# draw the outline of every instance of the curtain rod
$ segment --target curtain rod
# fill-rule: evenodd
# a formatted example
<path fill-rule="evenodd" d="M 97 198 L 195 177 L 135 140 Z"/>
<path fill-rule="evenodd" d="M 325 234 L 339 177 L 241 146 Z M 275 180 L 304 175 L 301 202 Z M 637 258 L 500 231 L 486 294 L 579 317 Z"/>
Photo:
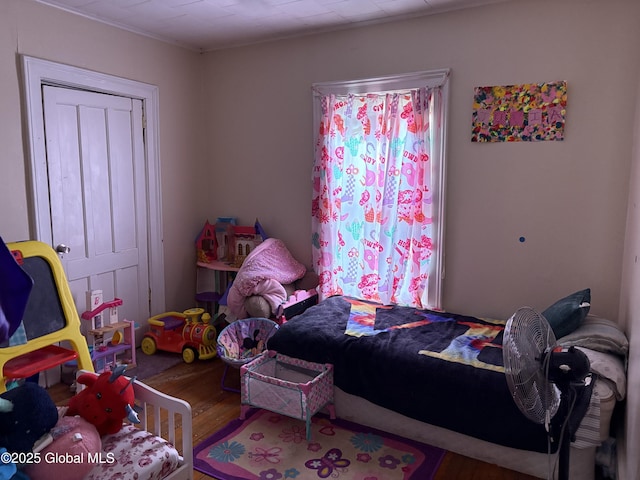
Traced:
<path fill-rule="evenodd" d="M 389 89 L 377 91 L 355 92 L 336 93 L 332 92 L 323 92 L 320 90 L 312 88 L 314 96 L 319 96 L 334 95 L 337 97 L 345 97 L 351 95 L 378 95 L 395 94 L 404 95 L 409 94 L 413 91 L 420 88 L 437 88 L 443 85 L 427 85 L 425 86 L 399 90 L 395 89 Z"/>
<path fill-rule="evenodd" d="M 399 93 L 416 88 L 442 86 L 446 84 L 450 75 L 450 69 L 435 70 L 418 72 L 367 79 L 344 81 L 314 83 L 311 87 L 314 95 L 326 95 L 330 94 L 345 95 L 356 93 L 378 93 L 397 92 Z M 393 87 L 397 84 L 397 88 Z"/>

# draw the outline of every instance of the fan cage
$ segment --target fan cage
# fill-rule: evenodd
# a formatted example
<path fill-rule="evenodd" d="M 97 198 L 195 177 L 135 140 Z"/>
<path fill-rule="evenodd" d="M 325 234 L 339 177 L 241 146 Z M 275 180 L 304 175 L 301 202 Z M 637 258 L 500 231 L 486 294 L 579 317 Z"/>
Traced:
<path fill-rule="evenodd" d="M 545 318 L 533 309 L 529 307 L 523 307 L 514 313 L 505 326 L 503 345 L 503 355 L 506 379 L 514 402 L 525 416 L 536 423 L 543 424 L 556 414 L 560 404 L 560 392 L 555 385 L 548 381 L 548 364 L 549 354 L 555 346 L 556 342 L 554 334 Z"/>

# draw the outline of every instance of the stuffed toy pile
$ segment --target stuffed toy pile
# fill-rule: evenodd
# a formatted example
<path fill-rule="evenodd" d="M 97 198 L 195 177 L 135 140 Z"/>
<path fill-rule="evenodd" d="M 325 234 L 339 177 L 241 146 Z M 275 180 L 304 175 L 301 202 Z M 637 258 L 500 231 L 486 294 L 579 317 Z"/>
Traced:
<path fill-rule="evenodd" d="M 69 480 L 81 480 L 91 471 L 96 463 L 111 459 L 102 452 L 101 436 L 116 433 L 122 428 L 124 417 L 135 424 L 140 422 L 132 407 L 134 403 L 133 380 L 123 376 L 125 366 L 98 375 L 91 373 L 80 375 L 77 381 L 87 387 L 71 399 L 65 416 L 59 417 L 58 409 L 44 388 L 32 382 L 27 382 L 0 395 L 0 480 L 47 480 L 54 478 Z"/>

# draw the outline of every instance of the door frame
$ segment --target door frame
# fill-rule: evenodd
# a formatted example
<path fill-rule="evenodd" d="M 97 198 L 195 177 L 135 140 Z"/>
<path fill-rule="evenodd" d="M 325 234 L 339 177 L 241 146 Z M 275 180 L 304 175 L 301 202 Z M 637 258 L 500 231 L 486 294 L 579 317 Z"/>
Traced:
<path fill-rule="evenodd" d="M 151 315 L 165 311 L 164 265 L 161 200 L 161 186 L 159 152 L 159 92 L 157 86 L 33 57 L 21 54 L 22 80 L 26 135 L 25 140 L 29 160 L 30 193 L 29 204 L 31 238 L 52 245 L 53 240 L 52 236 L 45 138 L 42 88 L 43 84 L 110 94 L 143 100 L 144 147 L 147 206 L 147 224 L 148 269 L 150 293 L 149 304 Z"/>

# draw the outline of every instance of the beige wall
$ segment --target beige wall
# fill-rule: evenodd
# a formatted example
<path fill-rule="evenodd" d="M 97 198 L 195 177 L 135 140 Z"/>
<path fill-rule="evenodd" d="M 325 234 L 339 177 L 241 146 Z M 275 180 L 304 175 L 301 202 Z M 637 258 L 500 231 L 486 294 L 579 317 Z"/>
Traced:
<path fill-rule="evenodd" d="M 586 287 L 592 288 L 593 312 L 617 319 L 631 147 L 631 126 L 640 59 L 634 46 L 640 45 L 640 4 L 631 0 L 604 1 L 569 1 L 514 2 L 321 35 L 205 54 L 207 162 L 211 169 L 211 211 L 218 215 L 237 215 L 245 223 L 259 217 L 268 233 L 282 238 L 299 259 L 310 265 L 310 175 L 312 158 L 311 83 L 361 78 L 439 68 L 452 68 L 448 155 L 445 308 L 459 312 L 504 317 L 523 305 L 544 308 L 561 296 Z M 565 142 L 473 144 L 469 141 L 473 86 L 566 80 L 569 86 Z"/>
<path fill-rule="evenodd" d="M 165 265 L 166 273 L 166 304 L 178 309 L 192 306 L 194 282 L 194 253 L 193 241 L 202 218 L 208 214 L 199 197 L 206 184 L 196 172 L 198 159 L 202 157 L 199 109 L 201 89 L 201 58 L 196 53 L 124 31 L 27 0 L 1 0 L 0 6 L 0 136 L 2 172 L 0 176 L 0 234 L 6 242 L 32 238 L 29 225 L 27 162 L 23 136 L 18 55 L 23 54 L 156 85 L 159 89 L 160 133 L 159 138 L 163 196 Z"/>
<path fill-rule="evenodd" d="M 630 188 L 627 218 L 627 228 L 623 260 L 623 271 L 621 291 L 620 314 L 620 322 L 625 327 L 630 340 L 630 352 L 628 366 L 628 380 L 625 431 L 622 437 L 623 443 L 621 469 L 618 478 L 623 479 L 635 479 L 640 478 L 640 460 L 637 454 L 637 447 L 640 443 L 640 294 L 640 265 L 638 261 L 640 257 L 640 95 L 636 102 L 636 114 L 633 131 L 634 135 L 634 145 L 630 178 Z"/>

